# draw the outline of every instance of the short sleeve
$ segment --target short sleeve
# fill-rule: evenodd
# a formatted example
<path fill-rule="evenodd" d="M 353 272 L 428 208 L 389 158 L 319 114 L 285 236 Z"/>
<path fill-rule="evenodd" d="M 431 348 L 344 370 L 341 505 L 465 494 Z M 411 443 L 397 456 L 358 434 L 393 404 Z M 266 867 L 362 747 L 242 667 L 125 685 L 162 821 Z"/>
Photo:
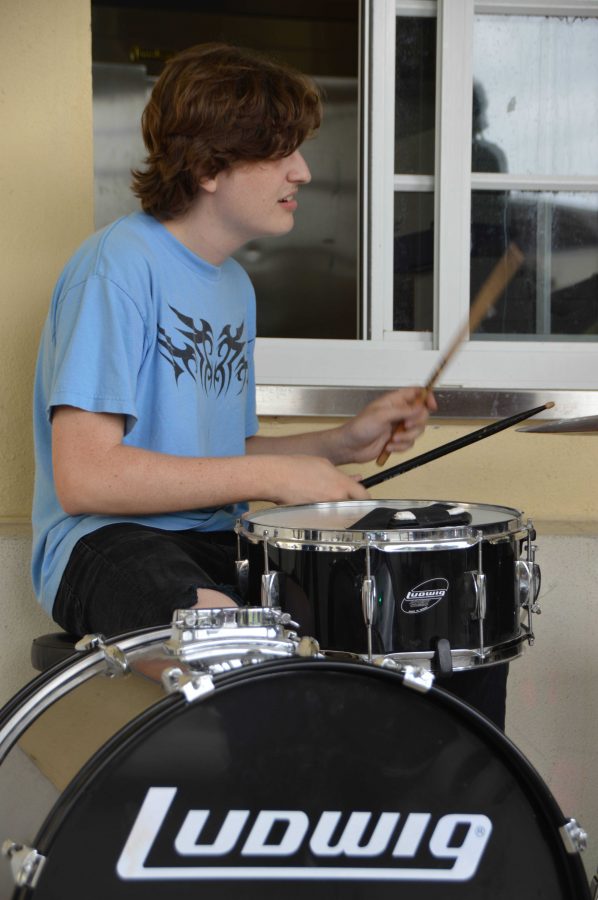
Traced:
<path fill-rule="evenodd" d="M 57 305 L 53 329 L 54 355 L 55 364 L 51 379 L 47 411 L 49 416 L 53 407 L 60 405 L 70 405 L 94 412 L 118 413 L 137 419 L 136 389 L 140 368 L 147 348 L 146 331 L 142 315 L 133 299 L 116 284 L 105 277 L 94 275 L 78 285 L 72 286 Z"/>

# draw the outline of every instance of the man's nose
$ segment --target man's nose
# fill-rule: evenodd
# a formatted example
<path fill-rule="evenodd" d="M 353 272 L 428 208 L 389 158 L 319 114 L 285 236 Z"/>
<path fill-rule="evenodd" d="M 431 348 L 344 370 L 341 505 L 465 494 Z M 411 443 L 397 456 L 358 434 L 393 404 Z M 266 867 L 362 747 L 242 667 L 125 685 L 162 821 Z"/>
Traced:
<path fill-rule="evenodd" d="M 295 150 L 290 159 L 291 164 L 288 175 L 288 180 L 297 183 L 309 183 L 311 180 L 311 173 L 308 166 L 299 150 Z"/>

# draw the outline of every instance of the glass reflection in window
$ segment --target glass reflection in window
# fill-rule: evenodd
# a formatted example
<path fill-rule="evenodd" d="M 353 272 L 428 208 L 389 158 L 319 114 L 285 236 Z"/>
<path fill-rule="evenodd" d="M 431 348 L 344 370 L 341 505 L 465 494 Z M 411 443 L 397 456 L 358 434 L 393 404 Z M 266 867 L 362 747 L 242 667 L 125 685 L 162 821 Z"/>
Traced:
<path fill-rule="evenodd" d="M 434 194 L 430 192 L 396 192 L 394 199 L 394 282 L 393 305 L 393 331 L 431 331 L 433 327 L 433 279 L 434 257 Z"/>
<path fill-rule="evenodd" d="M 395 93 L 395 172 L 399 174 L 434 174 L 435 124 L 436 42 L 436 18 L 400 17 L 396 18 L 396 70 Z"/>
<path fill-rule="evenodd" d="M 504 171 L 520 174 L 555 175 L 598 175 L 598 18 L 526 16 L 478 15 L 474 20 L 474 138 L 473 171 Z M 496 168 L 496 153 L 500 156 L 501 166 Z"/>
<path fill-rule="evenodd" d="M 598 335 L 598 194 L 577 192 L 473 191 L 472 196 L 471 246 L 471 295 L 472 299 L 511 241 L 515 242 L 525 254 L 525 263 L 473 337 L 479 339 L 501 336 L 552 339 L 596 340 Z"/>

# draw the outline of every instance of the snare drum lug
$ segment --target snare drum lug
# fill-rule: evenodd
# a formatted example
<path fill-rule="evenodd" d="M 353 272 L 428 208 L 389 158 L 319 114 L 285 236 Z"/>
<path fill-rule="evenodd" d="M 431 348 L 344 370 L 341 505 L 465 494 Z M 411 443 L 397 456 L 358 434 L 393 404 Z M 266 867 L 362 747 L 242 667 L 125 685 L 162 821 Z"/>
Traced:
<path fill-rule="evenodd" d="M 237 559 L 235 562 L 237 585 L 240 596 L 244 599 L 247 594 L 249 579 L 249 559 Z"/>
<path fill-rule="evenodd" d="M 2 846 L 2 855 L 9 859 L 14 881 L 18 887 L 34 888 L 37 882 L 47 858 L 40 854 L 33 848 L 7 839 Z"/>
<path fill-rule="evenodd" d="M 369 573 L 369 551 L 366 558 L 367 562 L 367 574 L 363 578 L 361 592 L 362 613 L 366 627 L 367 639 L 367 650 L 368 660 L 372 662 L 372 629 L 376 591 L 376 584 L 375 577 Z"/>
<path fill-rule="evenodd" d="M 261 603 L 262 607 L 278 607 L 279 603 L 280 591 L 279 572 L 269 572 L 262 575 L 261 594 Z"/>
<path fill-rule="evenodd" d="M 475 596 L 475 607 L 471 615 L 472 620 L 483 620 L 486 616 L 486 576 L 482 572 L 476 571 L 470 571 L 473 583 Z"/>
<path fill-rule="evenodd" d="M 235 526 L 235 531 L 237 539 L 237 558 L 235 561 L 235 565 L 238 591 L 241 597 L 245 598 L 247 592 L 249 580 L 249 560 L 242 557 L 241 550 L 241 523 L 238 519 Z"/>
<path fill-rule="evenodd" d="M 125 654 L 117 644 L 106 644 L 105 637 L 101 634 L 89 634 L 82 637 L 75 645 L 76 651 L 81 651 L 97 649 L 103 652 L 106 662 L 106 671 L 103 673 L 109 677 L 122 676 L 130 671 L 129 665 Z"/>
<path fill-rule="evenodd" d="M 162 672 L 162 682 L 165 689 L 169 694 L 177 691 L 183 694 L 187 702 L 192 702 L 209 693 L 214 690 L 214 685 L 212 677 L 208 674 L 185 673 L 180 667 L 172 667 Z"/>
<path fill-rule="evenodd" d="M 537 602 L 540 590 L 541 576 L 539 565 L 531 558 L 527 560 L 517 560 L 515 570 L 520 599 L 520 604 L 522 608 L 528 611 L 528 624 L 531 632 L 531 618 L 532 614 L 541 614 L 541 610 Z"/>
<path fill-rule="evenodd" d="M 374 602 L 376 588 L 375 579 L 372 575 L 369 577 L 364 577 L 362 582 L 361 595 L 362 608 L 364 620 L 367 627 L 371 627 L 373 622 Z"/>
<path fill-rule="evenodd" d="M 580 826 L 576 820 L 572 818 L 558 830 L 560 834 L 566 850 L 570 854 L 576 854 L 587 849 L 587 834 L 584 829 Z"/>

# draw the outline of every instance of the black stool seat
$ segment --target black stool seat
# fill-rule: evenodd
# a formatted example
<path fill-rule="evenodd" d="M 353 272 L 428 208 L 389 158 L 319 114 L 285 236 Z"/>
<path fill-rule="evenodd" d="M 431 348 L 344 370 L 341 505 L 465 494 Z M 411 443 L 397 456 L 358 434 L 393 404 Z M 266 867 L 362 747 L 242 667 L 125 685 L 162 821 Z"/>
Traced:
<path fill-rule="evenodd" d="M 64 632 L 54 632 L 39 636 L 32 641 L 31 650 L 31 662 L 34 669 L 41 672 L 76 654 L 75 643 L 79 640 L 79 636 Z"/>

